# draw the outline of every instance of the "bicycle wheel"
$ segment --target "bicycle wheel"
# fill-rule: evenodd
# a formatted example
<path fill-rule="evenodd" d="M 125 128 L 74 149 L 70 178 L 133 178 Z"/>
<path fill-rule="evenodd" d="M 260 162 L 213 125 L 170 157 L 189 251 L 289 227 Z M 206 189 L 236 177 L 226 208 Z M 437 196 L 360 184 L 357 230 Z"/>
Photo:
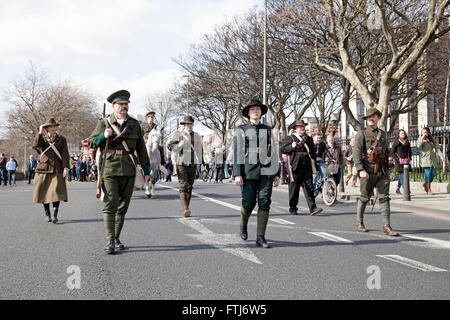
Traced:
<path fill-rule="evenodd" d="M 325 180 L 322 190 L 322 194 L 324 203 L 328 206 L 330 206 L 334 204 L 337 198 L 337 189 L 336 184 L 333 178 L 329 178 Z"/>

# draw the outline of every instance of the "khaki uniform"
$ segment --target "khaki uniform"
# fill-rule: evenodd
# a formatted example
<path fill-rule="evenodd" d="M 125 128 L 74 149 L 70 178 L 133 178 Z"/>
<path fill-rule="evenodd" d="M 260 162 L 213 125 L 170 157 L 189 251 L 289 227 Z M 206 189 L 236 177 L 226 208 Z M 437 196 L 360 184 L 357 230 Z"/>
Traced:
<path fill-rule="evenodd" d="M 144 121 L 141 125 L 141 129 L 144 139 L 145 142 L 147 142 L 149 133 L 154 129 L 158 127 L 158 125 L 152 122 L 150 125 L 149 123 Z M 164 165 L 165 161 L 165 156 L 164 149 L 163 145 L 160 144 L 159 143 L 158 148 L 160 152 L 161 162 L 161 163 L 159 164 Z"/>
<path fill-rule="evenodd" d="M 198 165 L 203 163 L 203 152 L 201 140 L 199 134 L 193 131 L 190 133 L 184 130 L 182 131 L 177 131 L 168 143 L 167 147 L 169 151 L 174 151 L 176 154 L 176 166 L 180 188 L 179 187 L 180 197 L 183 208 L 183 213 L 186 217 L 190 215 L 189 207 L 193 187 L 196 175 L 196 169 Z M 184 144 L 180 147 L 181 141 Z"/>
<path fill-rule="evenodd" d="M 129 116 L 121 126 L 113 114 L 109 116 L 110 123 L 118 128 L 121 133 L 118 137 L 113 130 L 113 134 L 109 139 L 109 145 L 108 150 L 104 150 L 106 153 L 105 163 L 103 164 L 102 179 L 102 188 L 104 192 L 104 206 L 103 210 L 106 235 L 108 240 L 117 239 L 120 235 L 133 192 L 134 182 L 136 174 L 136 168 L 128 153 L 125 149 L 121 141 L 125 141 L 134 160 L 142 165 L 145 175 L 150 175 L 150 167 L 149 160 L 140 125 L 138 121 Z M 104 136 L 104 132 L 107 127 L 105 120 L 101 119 L 98 123 L 95 129 L 88 139 L 89 146 L 92 148 L 105 148 L 106 140 Z M 137 153 L 138 159 L 135 156 Z"/>
<path fill-rule="evenodd" d="M 143 136 L 145 141 L 147 141 L 148 137 L 149 132 L 155 128 L 157 128 L 157 124 L 153 123 L 153 121 L 150 125 L 148 122 L 144 121 L 143 121 L 141 125 L 141 128 Z"/>
<path fill-rule="evenodd" d="M 34 140 L 33 147 L 39 154 L 42 154 L 37 164 L 35 180 L 33 188 L 33 201 L 37 203 L 43 203 L 43 204 L 61 201 L 67 201 L 68 197 L 67 193 L 66 182 L 63 176 L 63 170 L 69 168 L 69 163 L 70 159 L 66 139 L 62 136 L 57 134 L 54 141 L 54 145 L 60 154 L 62 159 L 61 160 L 52 148 L 48 149 L 44 154 L 41 153 L 49 147 L 49 143 L 43 136 L 43 134 L 39 134 Z"/>
<path fill-rule="evenodd" d="M 361 195 L 358 203 L 357 220 L 362 223 L 366 206 L 373 194 L 373 190 L 376 189 L 382 217 L 383 225 L 390 225 L 389 187 L 390 183 L 388 171 L 388 145 L 386 133 L 381 129 L 368 126 L 367 129 L 370 133 L 365 129 L 358 131 L 355 140 L 355 144 L 353 148 L 353 158 L 356 169 L 359 173 L 364 170 L 369 174 L 369 179 L 360 178 L 360 189 Z M 380 161 L 377 168 L 376 164 L 368 155 L 369 150 L 374 144 L 378 136 L 380 136 L 378 146 L 384 156 Z"/>

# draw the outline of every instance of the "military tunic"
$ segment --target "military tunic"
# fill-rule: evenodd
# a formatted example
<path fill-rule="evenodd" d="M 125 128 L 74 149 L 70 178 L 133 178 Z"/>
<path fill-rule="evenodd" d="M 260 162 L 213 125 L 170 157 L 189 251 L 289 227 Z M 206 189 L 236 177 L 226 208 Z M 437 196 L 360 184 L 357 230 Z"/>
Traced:
<path fill-rule="evenodd" d="M 185 192 L 191 194 L 196 175 L 196 169 L 198 165 L 203 163 L 203 152 L 201 140 L 199 134 L 193 131 L 190 132 L 184 131 L 177 131 L 170 141 L 169 141 L 167 146 L 168 150 L 176 152 L 176 162 L 178 178 L 180 185 L 180 193 Z M 183 140 L 183 145 L 181 148 L 179 145 Z"/>
<path fill-rule="evenodd" d="M 157 124 L 153 123 L 149 123 L 145 121 L 143 123 L 142 121 L 141 127 L 142 133 L 145 141 L 147 141 L 149 133 L 155 128 L 157 128 Z"/>
<path fill-rule="evenodd" d="M 144 139 L 145 142 L 147 142 L 149 133 L 154 129 L 158 129 L 158 125 L 154 123 L 153 122 L 149 124 L 148 122 L 143 122 L 141 125 L 141 129 Z M 161 163 L 159 164 L 164 165 L 165 161 L 165 157 L 164 148 L 162 144 L 158 144 L 158 148 L 160 152 L 161 162 Z"/>
<path fill-rule="evenodd" d="M 45 139 L 43 134 L 38 134 L 34 140 L 33 147 L 41 156 L 37 164 L 35 180 L 33 188 L 33 202 L 46 204 L 61 201 L 68 201 L 66 182 L 63 176 L 63 170 L 69 168 L 69 160 L 70 158 L 68 150 L 66 138 L 58 134 L 56 134 L 54 142 L 53 141 L 55 147 L 61 155 L 61 160 L 52 148 L 48 149 L 44 154 L 41 153 L 50 146 L 49 141 Z"/>
<path fill-rule="evenodd" d="M 139 161 L 146 175 L 150 175 L 150 168 L 149 159 L 139 123 L 136 119 L 128 116 L 121 125 L 116 119 L 113 113 L 109 117 L 110 122 L 118 128 L 121 133 L 118 137 L 114 130 L 109 142 L 108 150 L 104 150 L 106 153 L 106 159 L 103 165 L 102 178 L 102 188 L 104 192 L 104 206 L 103 210 L 106 234 L 108 240 L 114 239 L 119 237 L 130 202 L 134 187 L 134 182 L 136 174 L 136 168 L 128 153 L 121 142 L 123 140 L 125 141 L 135 162 Z M 106 125 L 105 120 L 101 119 L 98 123 L 95 129 L 88 139 L 89 146 L 92 148 L 105 148 L 106 142 L 104 132 L 107 127 L 110 128 L 110 124 Z M 135 158 L 137 153 L 138 159 Z"/>
<path fill-rule="evenodd" d="M 238 127 L 234 136 L 233 171 L 233 177 L 241 176 L 244 184 L 241 188 L 242 205 L 241 214 L 241 226 L 247 226 L 249 217 L 258 202 L 257 232 L 257 236 L 264 236 L 269 216 L 274 177 L 280 175 L 280 171 L 278 163 L 274 159 L 271 147 L 271 128 L 261 123 L 255 125 L 250 122 Z"/>

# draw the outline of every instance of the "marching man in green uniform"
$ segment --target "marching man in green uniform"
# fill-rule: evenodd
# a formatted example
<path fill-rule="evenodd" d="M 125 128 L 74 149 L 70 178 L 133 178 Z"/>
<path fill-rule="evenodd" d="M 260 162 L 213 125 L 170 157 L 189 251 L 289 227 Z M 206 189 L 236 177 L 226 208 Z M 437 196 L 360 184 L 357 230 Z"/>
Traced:
<path fill-rule="evenodd" d="M 378 123 L 381 118 L 382 114 L 377 108 L 372 107 L 368 109 L 365 117 L 363 117 L 367 122 L 367 127 L 357 132 L 353 149 L 353 154 L 354 164 L 358 172 L 360 179 L 360 190 L 361 194 L 357 206 L 357 230 L 361 232 L 367 232 L 363 222 L 365 210 L 375 187 L 379 201 L 383 227 L 382 231 L 384 235 L 397 236 L 400 235 L 390 227 L 390 204 L 389 191 L 390 181 L 388 171 L 388 146 L 386 133 L 382 130 L 378 128 Z"/>
<path fill-rule="evenodd" d="M 150 111 L 145 114 L 147 121 L 143 121 L 141 125 L 141 130 L 144 138 L 144 142 L 147 143 L 149 133 L 154 129 L 158 129 L 158 125 L 154 122 L 155 118 L 155 112 L 154 111 Z M 164 149 L 162 144 L 159 144 L 159 148 L 161 159 L 161 164 L 162 166 L 165 162 L 165 158 Z"/>
<path fill-rule="evenodd" d="M 146 142 L 148 138 L 148 134 L 155 128 L 159 127 L 158 126 L 155 122 L 154 124 L 155 114 L 155 112 L 154 111 L 150 111 L 145 115 L 147 120 L 148 121 L 143 121 L 141 125 L 141 127 L 142 133 L 144 137 L 144 141 Z"/>
<path fill-rule="evenodd" d="M 179 190 L 182 207 L 182 215 L 186 218 L 192 215 L 189 207 L 194 183 L 196 175 L 197 165 L 202 164 L 203 162 L 203 153 L 202 142 L 199 134 L 193 131 L 194 118 L 186 115 L 181 123 L 184 127 L 184 130 L 180 131 L 176 131 L 174 135 L 167 145 L 168 150 L 176 152 L 176 165 L 180 187 Z"/>
<path fill-rule="evenodd" d="M 254 97 L 250 103 L 242 110 L 242 115 L 250 120 L 248 123 L 239 126 L 236 130 L 234 138 L 234 156 L 233 175 L 235 178 L 235 184 L 241 187 L 242 200 L 240 230 L 240 235 L 243 240 L 247 240 L 248 236 L 247 225 L 252 212 L 258 202 L 257 221 L 257 230 L 256 245 L 260 247 L 269 248 L 270 247 L 265 238 L 265 234 L 268 221 L 271 201 L 272 190 L 272 186 L 277 187 L 280 183 L 278 159 L 276 154 L 278 149 L 272 142 L 272 133 L 270 127 L 261 123 L 261 118 L 267 111 L 267 106 L 263 104 L 257 97 Z"/>
<path fill-rule="evenodd" d="M 133 191 L 136 172 L 136 165 L 137 159 L 141 165 L 144 171 L 146 181 L 149 181 L 150 169 L 149 160 L 139 122 L 128 115 L 130 93 L 125 90 L 120 90 L 110 95 L 106 100 L 113 105 L 114 112 L 108 117 L 99 121 L 95 129 L 88 139 L 88 142 L 91 148 L 102 148 L 104 154 L 102 168 L 102 187 L 104 194 L 104 206 L 103 210 L 104 218 L 104 224 L 108 243 L 104 249 L 106 253 L 111 254 L 118 250 L 123 250 L 124 246 L 119 239 Z M 135 152 L 139 158 L 135 158 Z"/>

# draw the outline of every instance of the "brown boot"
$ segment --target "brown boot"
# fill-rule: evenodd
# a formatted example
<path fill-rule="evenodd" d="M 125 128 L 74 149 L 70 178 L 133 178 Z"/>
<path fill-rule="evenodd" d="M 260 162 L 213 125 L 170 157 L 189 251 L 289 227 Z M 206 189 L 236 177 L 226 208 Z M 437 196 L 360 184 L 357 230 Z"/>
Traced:
<path fill-rule="evenodd" d="M 422 185 L 425 192 L 428 193 L 428 182 L 424 182 Z"/>
<path fill-rule="evenodd" d="M 384 225 L 383 228 L 383 233 L 384 235 L 395 236 L 399 236 L 399 233 L 393 230 L 390 225 Z"/>
<path fill-rule="evenodd" d="M 186 193 L 186 208 L 187 206 L 184 216 L 187 217 L 191 216 L 191 212 L 189 208 L 191 197 L 191 193 Z"/>
<path fill-rule="evenodd" d="M 182 216 L 186 218 L 190 216 L 190 212 L 188 208 L 187 199 L 187 193 L 183 192 L 180 192 L 180 197 L 182 208 Z"/>
<path fill-rule="evenodd" d="M 433 195 L 433 193 L 431 189 L 431 182 L 428 182 L 427 185 L 427 194 L 429 195 Z"/>
<path fill-rule="evenodd" d="M 363 223 L 364 222 L 357 221 L 356 225 L 357 227 L 357 231 L 362 232 L 368 232 L 368 229 L 366 229 Z"/>

